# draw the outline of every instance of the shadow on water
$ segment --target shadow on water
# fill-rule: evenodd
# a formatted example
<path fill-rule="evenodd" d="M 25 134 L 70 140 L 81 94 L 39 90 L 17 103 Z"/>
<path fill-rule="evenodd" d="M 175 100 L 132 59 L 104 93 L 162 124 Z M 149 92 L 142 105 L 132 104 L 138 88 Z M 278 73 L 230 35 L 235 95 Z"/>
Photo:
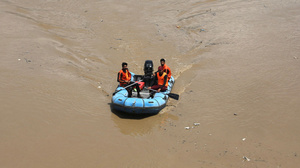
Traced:
<path fill-rule="evenodd" d="M 158 114 L 135 114 L 127 113 L 116 110 L 115 111 L 112 107 L 112 103 L 108 103 L 108 105 L 110 105 L 111 112 L 117 116 L 122 119 L 130 119 L 139 120 L 147 118 L 153 116 Z"/>

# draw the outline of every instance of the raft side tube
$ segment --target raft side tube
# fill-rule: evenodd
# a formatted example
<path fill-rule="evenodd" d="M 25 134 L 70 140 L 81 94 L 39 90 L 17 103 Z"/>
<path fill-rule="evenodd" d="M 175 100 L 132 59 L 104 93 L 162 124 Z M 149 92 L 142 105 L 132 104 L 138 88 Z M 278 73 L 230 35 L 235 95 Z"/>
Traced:
<path fill-rule="evenodd" d="M 120 96 L 115 96 L 113 99 L 113 103 L 119 105 L 123 106 L 127 98 L 128 97 Z"/>
<path fill-rule="evenodd" d="M 159 107 L 160 105 L 157 100 L 153 99 L 144 99 L 145 105 L 146 108 L 151 107 Z"/>
<path fill-rule="evenodd" d="M 127 99 L 124 104 L 124 106 L 130 107 L 135 108 L 133 107 L 138 107 L 143 108 L 144 106 L 144 101 L 140 98 L 127 98 Z"/>

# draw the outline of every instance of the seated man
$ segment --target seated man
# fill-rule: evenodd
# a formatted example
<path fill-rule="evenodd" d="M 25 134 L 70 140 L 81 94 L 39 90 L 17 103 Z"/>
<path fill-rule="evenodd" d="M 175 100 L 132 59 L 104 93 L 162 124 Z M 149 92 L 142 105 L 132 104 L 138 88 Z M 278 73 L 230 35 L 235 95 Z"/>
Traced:
<path fill-rule="evenodd" d="M 166 73 L 168 77 L 168 81 L 169 81 L 172 75 L 171 74 L 171 70 L 165 63 L 165 59 L 162 58 L 160 61 L 161 65 L 163 68 L 163 72 L 165 72 Z"/>
<path fill-rule="evenodd" d="M 131 85 L 135 82 L 130 81 L 131 79 L 131 74 L 128 69 L 127 67 L 127 63 L 125 62 L 123 62 L 122 65 L 122 69 L 119 71 L 118 76 L 118 77 L 117 81 L 120 82 L 120 86 L 123 87 L 125 87 L 129 85 Z M 130 87 L 127 87 L 126 89 L 128 92 L 128 97 L 131 97 L 132 95 L 132 91 L 134 85 L 137 91 L 138 97 L 141 98 L 140 93 L 140 89 L 138 83 L 137 83 Z"/>
<path fill-rule="evenodd" d="M 166 73 L 164 72 L 163 71 L 163 67 L 161 66 L 158 67 L 158 72 L 156 72 L 154 78 L 157 82 L 157 84 L 151 87 L 148 87 L 148 89 L 158 90 L 157 91 L 157 92 L 164 91 L 166 91 L 168 87 L 168 77 Z"/>

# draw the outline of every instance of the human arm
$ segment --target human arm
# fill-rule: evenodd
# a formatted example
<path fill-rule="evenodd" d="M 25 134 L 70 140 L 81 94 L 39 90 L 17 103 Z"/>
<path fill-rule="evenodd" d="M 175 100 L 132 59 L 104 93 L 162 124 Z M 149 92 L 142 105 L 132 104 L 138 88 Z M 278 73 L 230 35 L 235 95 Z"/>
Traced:
<path fill-rule="evenodd" d="M 125 81 L 129 84 L 131 80 L 131 74 L 129 70 L 128 69 L 127 67 L 127 71 L 129 79 L 130 80 Z"/>
<path fill-rule="evenodd" d="M 164 68 L 164 71 L 167 75 L 169 80 L 171 77 L 171 71 L 169 67 L 168 66 L 165 70 Z"/>
<path fill-rule="evenodd" d="M 118 73 L 117 80 L 118 82 L 122 82 L 121 77 L 122 79 L 122 74 Z"/>
<path fill-rule="evenodd" d="M 165 74 L 169 74 L 170 72 L 170 70 L 168 69 L 166 69 L 163 71 L 167 73 Z"/>

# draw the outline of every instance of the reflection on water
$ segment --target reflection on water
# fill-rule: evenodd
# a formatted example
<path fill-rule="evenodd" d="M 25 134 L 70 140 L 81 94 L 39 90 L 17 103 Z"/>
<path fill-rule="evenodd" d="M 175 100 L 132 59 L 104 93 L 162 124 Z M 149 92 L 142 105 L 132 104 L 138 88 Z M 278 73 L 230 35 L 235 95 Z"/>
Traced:
<path fill-rule="evenodd" d="M 171 120 L 175 121 L 178 120 L 178 117 L 169 113 L 148 114 L 130 114 L 114 110 L 112 110 L 112 114 L 111 117 L 115 124 L 117 128 L 119 128 L 121 132 L 122 133 L 126 135 L 138 136 L 142 136 L 152 134 L 152 132 L 162 128 L 163 127 Z"/>

